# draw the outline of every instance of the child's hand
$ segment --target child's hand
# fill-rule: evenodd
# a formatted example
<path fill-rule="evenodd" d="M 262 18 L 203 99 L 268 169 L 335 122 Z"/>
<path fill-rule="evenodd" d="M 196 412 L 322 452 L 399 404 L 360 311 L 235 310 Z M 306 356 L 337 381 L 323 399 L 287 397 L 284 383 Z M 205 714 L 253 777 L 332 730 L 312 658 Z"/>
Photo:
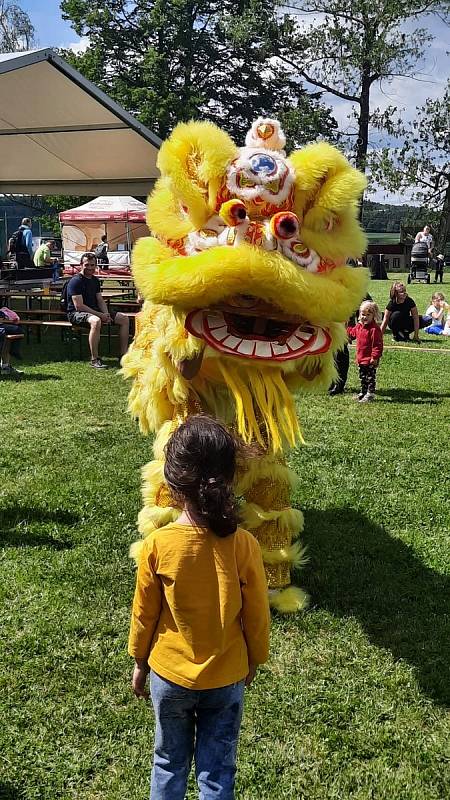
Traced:
<path fill-rule="evenodd" d="M 257 669 L 257 664 L 254 664 L 250 663 L 249 666 L 249 671 L 245 680 L 245 685 L 246 687 L 250 686 L 252 682 L 255 677 Z"/>
<path fill-rule="evenodd" d="M 146 688 L 146 680 L 149 670 L 148 663 L 136 662 L 135 665 L 132 678 L 132 688 L 136 697 L 145 699 L 146 701 L 149 697 L 149 694 Z"/>
<path fill-rule="evenodd" d="M 378 359 L 374 359 L 370 361 L 370 365 L 374 366 L 375 368 L 378 367 L 379 361 Z"/>

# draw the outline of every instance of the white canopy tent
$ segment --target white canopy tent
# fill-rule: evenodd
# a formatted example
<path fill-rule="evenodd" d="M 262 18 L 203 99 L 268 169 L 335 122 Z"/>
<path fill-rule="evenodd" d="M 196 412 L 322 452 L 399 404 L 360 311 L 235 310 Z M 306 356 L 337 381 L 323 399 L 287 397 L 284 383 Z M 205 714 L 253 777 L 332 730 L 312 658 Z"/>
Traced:
<path fill-rule="evenodd" d="M 148 195 L 158 174 L 156 159 L 161 140 L 49 48 L 35 52 L 0 54 L 0 193 L 23 194 L 122 195 Z"/>
<path fill-rule="evenodd" d="M 81 206 L 60 213 L 60 220 L 62 227 L 62 238 L 65 264 L 78 264 L 82 253 L 94 250 L 103 235 L 107 235 L 109 266 L 114 267 L 127 267 L 130 262 L 131 247 L 139 237 L 150 235 L 145 221 L 146 215 L 146 205 L 130 196 L 101 196 Z"/>

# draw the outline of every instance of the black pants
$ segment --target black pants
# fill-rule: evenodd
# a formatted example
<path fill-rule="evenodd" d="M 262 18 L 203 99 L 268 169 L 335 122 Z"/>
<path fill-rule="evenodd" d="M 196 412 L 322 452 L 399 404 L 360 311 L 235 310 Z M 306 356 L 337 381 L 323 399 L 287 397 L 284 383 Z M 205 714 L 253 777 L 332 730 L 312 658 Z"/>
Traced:
<path fill-rule="evenodd" d="M 26 252 L 20 252 L 16 254 L 16 260 L 18 269 L 24 269 L 33 268 L 34 265 L 28 251 Z"/>
<path fill-rule="evenodd" d="M 395 339 L 403 340 L 408 339 L 410 334 L 414 331 L 414 323 L 412 315 L 405 319 L 405 315 L 398 311 L 394 311 L 391 315 L 389 319 L 388 325 L 392 332 Z M 424 328 L 429 323 L 419 314 L 419 329 Z"/>
<path fill-rule="evenodd" d="M 441 260 L 437 260 L 436 263 L 435 272 L 435 276 L 434 280 L 436 284 L 437 283 L 439 278 L 440 283 L 443 283 L 443 278 L 444 264 Z"/>
<path fill-rule="evenodd" d="M 334 393 L 339 393 L 343 392 L 346 384 L 349 368 L 350 359 L 348 346 L 346 343 L 343 348 L 336 353 L 334 357 L 337 374 L 337 380 L 331 385 L 330 390 Z"/>
<path fill-rule="evenodd" d="M 366 393 L 375 394 L 376 386 L 376 367 L 373 365 L 367 364 L 369 365 L 359 364 L 359 376 L 361 383 L 361 393 L 365 395 Z"/>

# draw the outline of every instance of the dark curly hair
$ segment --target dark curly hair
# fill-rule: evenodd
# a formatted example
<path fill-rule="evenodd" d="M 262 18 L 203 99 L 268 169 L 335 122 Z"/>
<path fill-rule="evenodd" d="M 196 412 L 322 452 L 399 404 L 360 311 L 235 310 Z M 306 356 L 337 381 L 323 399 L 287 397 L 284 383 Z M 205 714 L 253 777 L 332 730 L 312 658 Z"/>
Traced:
<path fill-rule="evenodd" d="M 236 456 L 239 445 L 237 441 L 224 425 L 207 415 L 193 415 L 173 433 L 166 446 L 164 471 L 165 479 L 175 500 L 181 504 L 186 504 L 195 521 L 201 526 L 205 526 L 222 538 L 235 532 L 238 524 L 237 508 L 232 486 L 236 465 Z"/>

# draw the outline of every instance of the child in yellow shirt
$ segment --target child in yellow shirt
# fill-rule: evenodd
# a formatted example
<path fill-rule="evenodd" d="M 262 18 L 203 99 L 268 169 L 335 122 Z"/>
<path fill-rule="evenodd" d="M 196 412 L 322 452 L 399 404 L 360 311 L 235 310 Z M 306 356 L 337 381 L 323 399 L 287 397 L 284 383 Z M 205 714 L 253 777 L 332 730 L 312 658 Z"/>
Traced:
<path fill-rule="evenodd" d="M 174 432 L 166 447 L 165 479 L 174 498 L 183 510 L 177 522 L 155 531 L 145 540 L 139 562 L 129 638 L 129 654 L 135 658 L 132 686 L 136 696 L 147 698 L 146 679 L 150 670 L 150 691 L 156 719 L 154 755 L 150 800 L 184 800 L 191 762 L 194 755 L 197 783 L 202 800 L 233 800 L 237 745 L 243 707 L 244 685 L 250 685 L 259 664 L 267 661 L 269 648 L 269 613 L 267 585 L 259 544 L 252 535 L 239 527 L 232 485 L 236 466 L 237 442 L 224 426 L 203 414 L 191 417 Z"/>

